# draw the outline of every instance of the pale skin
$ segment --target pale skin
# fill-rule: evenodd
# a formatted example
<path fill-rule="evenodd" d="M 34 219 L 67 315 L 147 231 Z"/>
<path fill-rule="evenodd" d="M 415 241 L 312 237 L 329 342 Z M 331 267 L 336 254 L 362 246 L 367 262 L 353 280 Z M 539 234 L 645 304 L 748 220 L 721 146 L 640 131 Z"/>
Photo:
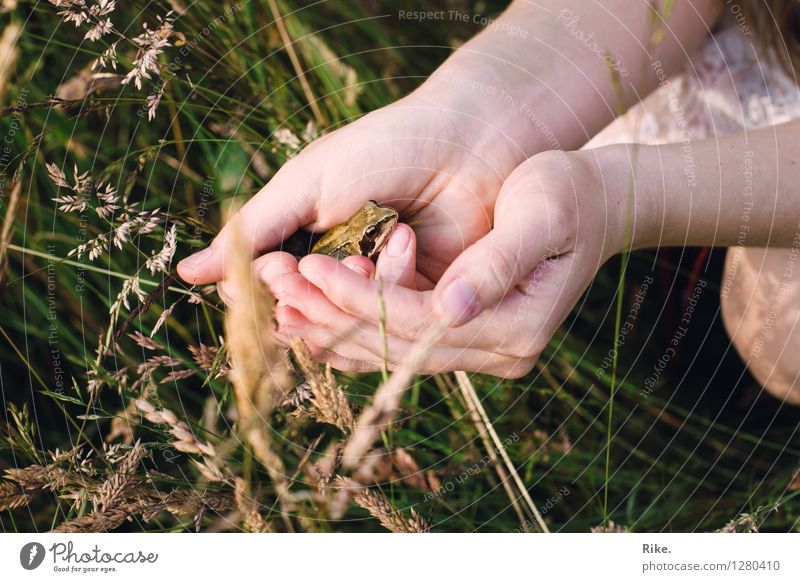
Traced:
<path fill-rule="evenodd" d="M 630 104 L 653 89 L 658 81 L 648 63 L 658 59 L 667 73 L 674 72 L 708 33 L 721 8 L 715 1 L 676 2 L 663 25 L 667 34 L 656 46 L 647 45 L 652 34 L 646 1 L 538 1 L 537 6 L 515 1 L 499 22 L 527 31 L 528 35 L 510 35 L 501 27 L 488 29 L 457 51 L 427 82 L 411 95 L 315 142 L 290 162 L 242 210 L 245 235 L 253 242 L 255 271 L 278 299 L 277 319 L 282 340 L 302 336 L 318 358 L 342 370 L 376 370 L 384 360 L 384 341 L 379 332 L 381 293 L 385 306 L 389 366 L 403 360 L 425 329 L 439 319 L 451 325 L 430 352 L 423 371 L 469 370 L 515 379 L 531 370 L 541 351 L 605 261 L 626 248 L 625 232 L 632 232 L 632 248 L 674 245 L 732 245 L 739 238 L 744 198 L 742 172 L 745 156 L 752 156 L 754 206 L 749 218 L 748 246 L 789 246 L 797 231 L 800 202 L 800 166 L 791 157 L 800 148 L 800 124 L 793 123 L 693 144 L 697 183 L 689 197 L 680 146 L 614 146 L 582 151 L 547 151 L 577 148 L 614 118 L 620 97 L 609 80 L 608 68 L 596 52 L 564 28 L 562 9 L 579 16 L 580 28 L 629 72 L 621 84 L 623 99 Z M 273 248 L 300 226 L 321 231 L 345 220 L 369 198 L 394 207 L 406 216 L 413 215 L 413 228 L 400 224 L 375 265 L 363 256 L 340 261 L 318 254 L 298 260 Z M 226 231 L 207 250 L 180 263 L 179 274 L 190 283 L 204 284 L 223 280 Z M 636 188 L 629 188 L 635 164 Z"/>

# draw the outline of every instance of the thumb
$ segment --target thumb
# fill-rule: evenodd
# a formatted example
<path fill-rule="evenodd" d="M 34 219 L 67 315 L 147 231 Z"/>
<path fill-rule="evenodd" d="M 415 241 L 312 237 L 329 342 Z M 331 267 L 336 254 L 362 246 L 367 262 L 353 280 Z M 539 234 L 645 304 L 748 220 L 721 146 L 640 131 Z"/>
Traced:
<path fill-rule="evenodd" d="M 416 238 L 414 232 L 410 226 L 400 223 L 397 227 L 383 250 L 378 256 L 376 268 L 376 279 L 380 278 L 386 285 L 397 285 L 414 289 L 416 285 Z"/>
<path fill-rule="evenodd" d="M 546 210 L 535 211 L 531 202 L 520 204 L 506 198 L 501 204 L 508 210 L 500 212 L 500 198 L 492 230 L 461 253 L 442 276 L 434 291 L 432 304 L 437 315 L 451 325 L 463 325 L 499 301 L 542 261 L 558 253 L 559 237 L 554 234 L 554 225 L 559 223 L 551 219 Z M 529 191 L 526 196 L 530 201 L 533 193 Z"/>
<path fill-rule="evenodd" d="M 313 158 L 301 155 L 286 163 L 266 185 L 238 211 L 239 234 L 244 238 L 251 256 L 256 257 L 269 248 L 273 248 L 299 228 L 317 218 L 313 200 L 320 188 L 320 174 L 312 170 Z M 177 266 L 178 274 L 190 284 L 205 284 L 219 281 L 223 278 L 230 248 L 231 228 L 226 224 L 208 247 L 182 260 Z M 229 222 L 235 219 L 231 215 Z M 209 185 L 209 193 L 213 194 Z"/>

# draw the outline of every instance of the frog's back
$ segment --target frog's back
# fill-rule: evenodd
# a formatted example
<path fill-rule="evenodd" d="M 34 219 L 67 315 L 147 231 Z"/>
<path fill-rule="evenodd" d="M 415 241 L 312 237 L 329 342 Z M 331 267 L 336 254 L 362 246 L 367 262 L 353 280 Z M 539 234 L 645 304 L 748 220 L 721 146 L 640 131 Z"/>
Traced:
<path fill-rule="evenodd" d="M 326 255 L 334 258 L 340 260 L 358 253 L 353 252 L 346 246 L 335 246 L 322 244 L 318 244 L 313 248 L 313 252 L 316 253 Z"/>

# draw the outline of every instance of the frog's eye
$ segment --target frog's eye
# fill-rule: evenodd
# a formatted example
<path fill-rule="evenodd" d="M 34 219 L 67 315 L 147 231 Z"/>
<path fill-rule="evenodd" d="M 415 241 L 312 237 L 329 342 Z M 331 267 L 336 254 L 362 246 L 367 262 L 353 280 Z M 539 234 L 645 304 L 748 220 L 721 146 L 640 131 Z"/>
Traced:
<path fill-rule="evenodd" d="M 365 232 L 365 236 L 371 239 L 376 238 L 378 235 L 379 231 L 377 227 L 373 225 L 367 228 Z"/>

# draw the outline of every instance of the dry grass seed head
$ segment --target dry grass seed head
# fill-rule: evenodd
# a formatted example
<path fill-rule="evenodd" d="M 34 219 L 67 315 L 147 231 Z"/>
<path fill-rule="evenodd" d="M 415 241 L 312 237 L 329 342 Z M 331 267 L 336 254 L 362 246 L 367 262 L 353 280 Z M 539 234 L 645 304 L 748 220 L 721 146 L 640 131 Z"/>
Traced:
<path fill-rule="evenodd" d="M 346 395 L 342 388 L 336 381 L 329 365 L 322 371 L 319 365 L 314 361 L 306 344 L 300 338 L 292 338 L 291 347 L 298 365 L 310 388 L 312 395 L 311 402 L 314 408 L 311 414 L 319 421 L 337 426 L 341 431 L 352 432 L 355 423 L 353 413 Z"/>
<path fill-rule="evenodd" d="M 258 510 L 258 504 L 255 498 L 251 495 L 249 486 L 245 480 L 237 477 L 235 485 L 235 498 L 237 507 L 242 517 L 242 526 L 245 531 L 256 533 L 266 533 L 272 531 L 272 527 L 263 517 Z"/>
<path fill-rule="evenodd" d="M 226 343 L 232 363 L 232 375 L 240 429 L 251 446 L 256 457 L 267 469 L 282 503 L 287 503 L 288 486 L 283 461 L 273 450 L 269 422 L 270 415 L 277 402 L 284 400 L 290 387 L 289 365 L 287 356 L 275 337 L 273 318 L 274 300 L 267 290 L 252 275 L 251 265 L 252 249 L 242 236 L 240 221 L 235 218 L 228 225 L 230 234 L 227 247 L 225 282 L 236 299 L 226 311 Z"/>
<path fill-rule="evenodd" d="M 102 483 L 92 499 L 95 511 L 103 512 L 116 506 L 124 497 L 127 491 L 136 481 L 133 474 L 148 452 L 138 440 L 127 452 L 111 464 L 116 466 L 116 471 L 106 480 Z M 113 447 L 110 451 L 117 448 Z"/>
<path fill-rule="evenodd" d="M 4 480 L 0 482 L 0 511 L 15 509 L 27 505 L 34 496 L 27 491 L 19 484 L 8 480 Z"/>
<path fill-rule="evenodd" d="M 374 517 L 388 530 L 397 533 L 429 533 L 432 526 L 412 508 L 410 512 L 410 517 L 405 516 L 401 511 L 394 507 L 388 498 L 380 491 L 367 488 L 348 478 L 337 476 L 336 481 L 337 485 L 351 497 L 356 504 L 365 509 Z"/>
<path fill-rule="evenodd" d="M 174 439 L 171 444 L 178 450 L 185 453 L 202 455 L 211 458 L 216 457 L 216 451 L 213 445 L 197 438 L 186 423 L 178 419 L 174 412 L 168 409 L 156 409 L 154 405 L 145 399 L 137 399 L 136 406 L 147 420 L 155 424 L 165 424 L 169 426 L 168 430 Z"/>
<path fill-rule="evenodd" d="M 431 347 L 439 339 L 446 329 L 446 323 L 442 321 L 428 328 L 415 343 L 408 356 L 386 381 L 381 384 L 375 394 L 370 405 L 363 410 L 357 419 L 355 428 L 346 445 L 343 456 L 343 466 L 348 469 L 357 469 L 363 461 L 363 457 L 370 449 L 381 433 L 395 418 L 400 408 L 400 403 L 403 395 L 410 385 L 418 370 L 423 368 Z"/>

